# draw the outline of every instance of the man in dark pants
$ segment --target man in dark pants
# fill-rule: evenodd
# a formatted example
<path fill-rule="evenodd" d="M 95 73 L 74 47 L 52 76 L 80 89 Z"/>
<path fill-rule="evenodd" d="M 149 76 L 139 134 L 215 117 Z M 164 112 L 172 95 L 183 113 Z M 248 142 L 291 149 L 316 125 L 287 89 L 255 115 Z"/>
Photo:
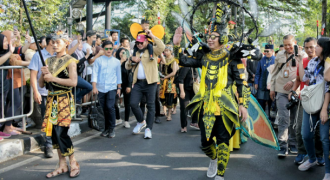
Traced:
<path fill-rule="evenodd" d="M 96 60 L 94 63 L 93 70 L 92 79 L 91 81 L 93 85 L 93 94 L 99 94 L 98 97 L 101 106 L 103 107 L 105 119 L 105 129 L 102 133 L 101 136 L 112 138 L 115 137 L 115 131 L 114 131 L 116 119 L 115 110 L 115 102 L 116 94 L 120 96 L 121 90 L 121 86 L 122 82 L 121 75 L 121 65 L 119 60 L 112 56 L 113 50 L 113 45 L 111 41 L 105 41 L 102 45 L 102 49 L 104 47 L 105 55 L 98 58 Z"/>
<path fill-rule="evenodd" d="M 148 139 L 152 138 L 151 132 L 155 116 L 155 95 L 157 86 L 157 82 L 159 82 L 158 74 L 157 61 L 149 59 L 149 53 L 147 49 L 148 41 L 145 35 L 139 35 L 136 40 L 136 44 L 139 50 L 136 54 L 136 57 L 132 57 L 132 61 L 126 61 L 126 69 L 129 70 L 133 68 L 134 73 L 133 78 L 131 97 L 131 107 L 132 111 L 136 118 L 138 122 L 136 126 L 133 130 L 133 134 L 137 134 L 145 127 L 146 127 L 144 139 Z M 154 40 L 154 45 L 153 47 L 154 51 L 153 57 L 157 57 L 164 51 L 165 47 L 164 43 L 158 38 L 154 36 L 150 30 L 146 30 L 146 34 Z M 148 111 L 147 118 L 146 117 L 147 123 L 143 119 L 143 114 L 139 105 L 144 94 L 146 97 Z M 136 64 L 132 65 L 133 60 Z"/>
<path fill-rule="evenodd" d="M 43 66 L 40 58 L 39 53 L 35 53 L 31 60 L 30 64 L 28 67 L 30 70 L 30 79 L 31 85 L 33 89 L 34 95 L 34 101 L 38 103 L 40 107 L 41 111 L 41 117 L 44 118 L 46 106 L 46 104 L 48 92 L 45 88 L 40 88 L 38 81 L 42 73 L 41 71 L 41 67 Z M 44 60 L 54 55 L 53 45 L 51 36 L 47 36 L 46 39 L 46 43 L 47 45 L 45 49 L 41 50 L 41 54 L 43 55 Z M 52 141 L 51 137 L 45 137 L 44 152 L 44 156 L 47 158 L 51 158 L 53 157 L 52 146 Z"/>
<path fill-rule="evenodd" d="M 160 113 L 160 105 L 159 94 L 159 90 L 160 88 L 158 83 L 157 86 L 155 96 L 155 123 L 161 123 L 160 119 L 158 118 L 161 116 Z M 143 116 L 145 114 L 146 98 L 144 95 L 140 103 L 140 107 L 142 111 Z"/>
<path fill-rule="evenodd" d="M 179 92 L 178 90 L 180 97 L 179 99 L 180 103 L 180 112 L 181 128 L 181 132 L 187 132 L 187 114 L 186 107 L 190 101 L 195 95 L 194 91 L 193 90 L 193 82 L 194 78 L 193 77 L 193 73 L 192 68 L 188 67 L 180 67 L 176 81 L 177 87 L 179 88 Z M 192 123 L 195 124 L 195 122 Z"/>

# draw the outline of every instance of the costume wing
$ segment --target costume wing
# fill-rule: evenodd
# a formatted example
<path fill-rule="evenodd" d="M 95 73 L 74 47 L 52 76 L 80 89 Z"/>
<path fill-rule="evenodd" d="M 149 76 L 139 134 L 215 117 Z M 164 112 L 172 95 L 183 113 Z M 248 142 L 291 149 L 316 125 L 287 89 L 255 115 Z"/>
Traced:
<path fill-rule="evenodd" d="M 137 23 L 133 23 L 130 28 L 130 31 L 133 38 L 136 39 L 137 37 L 138 32 L 143 30 L 141 25 Z"/>
<path fill-rule="evenodd" d="M 251 95 L 250 96 L 250 101 L 248 109 L 248 113 L 249 115 L 248 119 L 243 123 L 241 123 L 241 128 L 243 135 L 244 135 L 259 144 L 278 150 L 280 149 L 279 147 L 278 140 L 270 122 L 267 117 L 267 116 L 255 98 Z"/>
<path fill-rule="evenodd" d="M 164 32 L 164 27 L 160 25 L 156 25 L 150 29 L 153 35 L 155 35 L 157 38 L 162 39 L 164 37 L 165 31 Z"/>

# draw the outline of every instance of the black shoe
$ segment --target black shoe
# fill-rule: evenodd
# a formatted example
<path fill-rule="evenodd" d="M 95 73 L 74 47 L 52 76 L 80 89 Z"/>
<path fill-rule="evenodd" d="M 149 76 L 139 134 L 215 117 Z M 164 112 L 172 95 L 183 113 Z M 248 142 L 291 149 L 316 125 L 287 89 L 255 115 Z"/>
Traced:
<path fill-rule="evenodd" d="M 161 122 L 159 118 L 157 116 L 155 119 L 155 123 L 160 124 Z"/>
<path fill-rule="evenodd" d="M 278 157 L 286 157 L 288 153 L 287 149 L 283 148 L 282 148 L 279 150 Z"/>
<path fill-rule="evenodd" d="M 102 137 L 107 137 L 109 134 L 109 129 L 105 129 L 107 130 L 104 130 L 101 134 Z"/>
<path fill-rule="evenodd" d="M 52 158 L 53 156 L 53 150 L 52 152 L 53 148 L 49 147 L 45 147 L 44 150 L 44 154 L 45 158 Z"/>
<path fill-rule="evenodd" d="M 107 137 L 111 138 L 114 138 L 115 137 L 115 133 L 114 129 L 110 129 L 109 132 L 109 136 Z"/>

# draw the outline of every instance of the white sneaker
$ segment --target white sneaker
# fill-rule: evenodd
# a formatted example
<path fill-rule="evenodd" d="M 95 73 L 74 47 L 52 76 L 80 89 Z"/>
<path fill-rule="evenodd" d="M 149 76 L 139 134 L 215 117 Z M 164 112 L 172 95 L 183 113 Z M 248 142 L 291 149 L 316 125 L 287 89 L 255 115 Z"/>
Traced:
<path fill-rule="evenodd" d="M 152 138 L 152 134 L 150 129 L 148 128 L 145 129 L 145 134 L 144 139 L 151 139 Z"/>
<path fill-rule="evenodd" d="M 330 180 L 330 173 L 326 173 L 323 180 Z"/>
<path fill-rule="evenodd" d="M 128 121 L 125 121 L 124 124 L 125 129 L 126 128 L 130 128 L 130 125 Z"/>
<path fill-rule="evenodd" d="M 308 162 L 310 161 L 308 160 L 306 161 L 297 168 L 301 171 L 306 171 L 310 168 L 316 165 L 317 165 L 317 160 L 316 160 L 312 163 Z"/>
<path fill-rule="evenodd" d="M 117 119 L 116 122 L 116 126 L 122 124 L 123 122 L 123 120 L 119 119 Z"/>
<path fill-rule="evenodd" d="M 217 177 L 216 175 L 215 180 L 224 180 L 224 177 L 218 176 Z"/>
<path fill-rule="evenodd" d="M 137 134 L 140 133 L 141 130 L 146 127 L 146 124 L 144 120 L 142 123 L 137 123 L 137 124 L 133 130 L 133 134 Z"/>
<path fill-rule="evenodd" d="M 207 173 L 207 177 L 212 178 L 216 176 L 217 172 L 217 158 L 213 160 L 211 158 L 209 166 Z"/>

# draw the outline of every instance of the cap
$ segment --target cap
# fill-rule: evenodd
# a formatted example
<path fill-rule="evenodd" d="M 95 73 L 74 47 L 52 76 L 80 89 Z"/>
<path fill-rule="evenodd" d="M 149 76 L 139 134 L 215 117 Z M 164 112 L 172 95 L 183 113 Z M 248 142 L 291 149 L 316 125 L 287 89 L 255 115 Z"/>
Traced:
<path fill-rule="evenodd" d="M 146 40 L 146 36 L 144 35 L 138 35 L 136 39 L 137 42 L 144 42 Z"/>
<path fill-rule="evenodd" d="M 274 45 L 268 44 L 266 46 L 265 44 L 265 49 L 274 49 Z"/>

